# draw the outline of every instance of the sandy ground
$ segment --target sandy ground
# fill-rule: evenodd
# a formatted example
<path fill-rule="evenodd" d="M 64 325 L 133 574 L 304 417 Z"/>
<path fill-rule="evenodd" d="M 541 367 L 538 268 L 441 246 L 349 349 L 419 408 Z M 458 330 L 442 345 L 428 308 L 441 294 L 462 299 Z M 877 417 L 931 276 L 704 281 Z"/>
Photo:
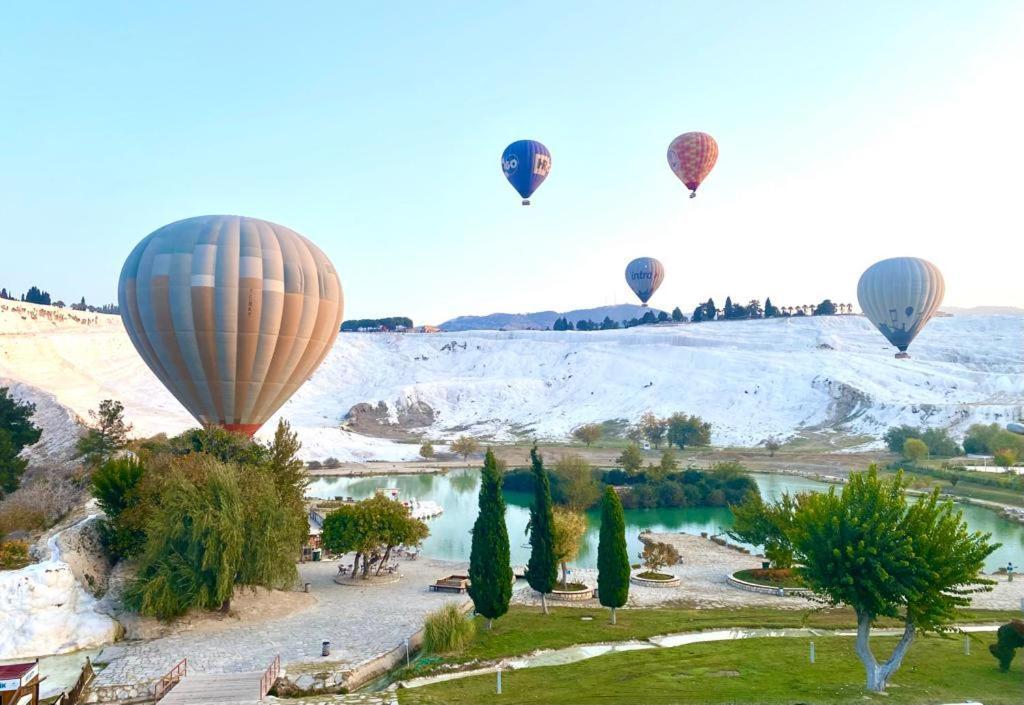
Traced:
<path fill-rule="evenodd" d="M 763 449 L 733 449 L 704 448 L 677 452 L 677 459 L 682 466 L 709 467 L 717 463 L 731 461 L 740 462 L 750 470 L 760 472 L 786 472 L 810 477 L 833 478 L 844 478 L 852 472 L 865 469 L 872 463 L 886 462 L 893 457 L 888 453 L 876 452 L 779 451 L 773 458 Z M 436 460 L 352 462 L 341 463 L 338 468 L 309 470 L 310 476 L 353 476 L 362 475 L 440 473 L 454 468 L 479 467 L 482 463 L 483 454 L 475 454 L 464 460 Z M 612 467 L 617 465 L 616 460 L 622 452 L 621 448 L 588 448 L 584 446 L 552 445 L 540 445 L 539 449 L 547 465 L 552 465 L 565 455 L 581 455 L 595 467 Z M 509 466 L 526 466 L 530 463 L 529 445 L 495 445 L 493 449 L 497 457 Z M 657 463 L 662 450 L 651 450 L 645 453 L 647 461 Z"/>

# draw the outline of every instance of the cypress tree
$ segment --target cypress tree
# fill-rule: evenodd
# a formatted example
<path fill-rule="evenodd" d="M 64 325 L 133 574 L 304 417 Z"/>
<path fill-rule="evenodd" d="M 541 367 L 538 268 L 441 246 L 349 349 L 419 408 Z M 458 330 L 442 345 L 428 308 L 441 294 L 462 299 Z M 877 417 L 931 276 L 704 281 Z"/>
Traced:
<path fill-rule="evenodd" d="M 603 498 L 598 553 L 598 581 L 599 601 L 601 605 L 611 608 L 612 624 L 616 623 L 616 608 L 623 606 L 627 601 L 629 589 L 630 567 L 626 543 L 623 509 L 617 494 L 610 485 L 606 490 Z"/>
<path fill-rule="evenodd" d="M 492 625 L 493 620 L 507 613 L 512 592 L 512 573 L 509 540 L 505 518 L 506 507 L 501 490 L 503 479 L 492 451 L 487 449 L 481 479 L 479 498 L 479 513 L 473 527 L 469 574 L 470 578 L 469 594 L 474 603 L 475 611 L 488 619 L 488 630 Z"/>
<path fill-rule="evenodd" d="M 540 455 L 535 445 L 531 450 L 531 457 L 535 496 L 530 511 L 529 525 L 531 553 L 527 568 L 527 580 L 530 586 L 540 594 L 544 613 L 548 614 L 546 596 L 555 586 L 558 575 L 558 566 L 554 548 L 553 515 L 549 481 Z"/>

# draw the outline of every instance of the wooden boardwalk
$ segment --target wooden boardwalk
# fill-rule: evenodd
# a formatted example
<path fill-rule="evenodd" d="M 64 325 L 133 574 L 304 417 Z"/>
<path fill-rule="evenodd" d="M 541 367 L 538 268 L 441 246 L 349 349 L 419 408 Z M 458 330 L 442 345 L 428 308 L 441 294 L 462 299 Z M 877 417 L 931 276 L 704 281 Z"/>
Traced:
<path fill-rule="evenodd" d="M 262 697 L 261 686 L 265 671 L 250 671 L 233 673 L 190 673 L 183 678 L 164 696 L 159 701 L 160 705 L 205 705 L 217 703 L 258 703 Z"/>

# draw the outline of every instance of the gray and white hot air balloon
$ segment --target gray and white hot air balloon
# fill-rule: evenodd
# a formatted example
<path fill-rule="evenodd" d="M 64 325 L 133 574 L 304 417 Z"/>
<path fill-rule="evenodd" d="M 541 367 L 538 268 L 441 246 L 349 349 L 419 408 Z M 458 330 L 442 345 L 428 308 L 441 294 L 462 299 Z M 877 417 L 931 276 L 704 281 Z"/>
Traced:
<path fill-rule="evenodd" d="M 281 225 L 242 216 L 211 215 L 180 220 L 158 229 L 136 245 L 123 266 L 118 287 L 120 313 L 130 339 L 147 365 L 184 407 L 204 426 L 216 425 L 251 436 L 312 374 L 328 352 L 338 334 L 344 308 L 340 279 L 326 255 L 308 239 Z"/>
<path fill-rule="evenodd" d="M 653 295 L 664 279 L 664 266 L 657 259 L 650 257 L 642 257 L 632 260 L 627 266 L 625 272 L 626 281 L 628 285 L 641 301 L 643 306 L 646 306 L 648 301 Z"/>
<path fill-rule="evenodd" d="M 874 264 L 863 273 L 859 281 L 857 291 L 858 300 L 865 315 L 898 350 L 897 358 L 908 358 L 907 348 L 940 306 L 944 295 L 944 281 L 941 273 L 935 265 L 923 259 L 911 257 L 899 257 L 882 260 Z"/>

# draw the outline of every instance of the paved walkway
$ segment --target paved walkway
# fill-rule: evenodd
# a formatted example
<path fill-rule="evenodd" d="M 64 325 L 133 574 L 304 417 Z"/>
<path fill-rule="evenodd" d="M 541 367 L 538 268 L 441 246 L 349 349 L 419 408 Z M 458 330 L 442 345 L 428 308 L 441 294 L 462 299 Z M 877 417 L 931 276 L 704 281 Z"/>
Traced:
<path fill-rule="evenodd" d="M 183 658 L 188 657 L 189 673 L 263 671 L 278 653 L 286 670 L 289 663 L 320 663 L 328 670 L 340 670 L 372 658 L 397 646 L 421 627 L 426 613 L 436 609 L 447 601 L 469 599 L 448 594 L 429 592 L 428 585 L 438 578 L 464 568 L 462 564 L 421 558 L 416 561 L 402 561 L 400 567 L 403 577 L 398 583 L 364 587 L 342 586 L 333 582 L 338 562 L 307 563 L 299 566 L 301 581 L 310 583 L 310 590 L 317 600 L 315 607 L 281 618 L 253 625 L 241 623 L 216 631 L 181 632 L 153 640 L 124 642 L 106 647 L 95 661 L 109 664 L 97 674 L 96 686 L 152 682 Z M 320 656 L 322 640 L 331 641 L 331 655 L 325 659 Z"/>

